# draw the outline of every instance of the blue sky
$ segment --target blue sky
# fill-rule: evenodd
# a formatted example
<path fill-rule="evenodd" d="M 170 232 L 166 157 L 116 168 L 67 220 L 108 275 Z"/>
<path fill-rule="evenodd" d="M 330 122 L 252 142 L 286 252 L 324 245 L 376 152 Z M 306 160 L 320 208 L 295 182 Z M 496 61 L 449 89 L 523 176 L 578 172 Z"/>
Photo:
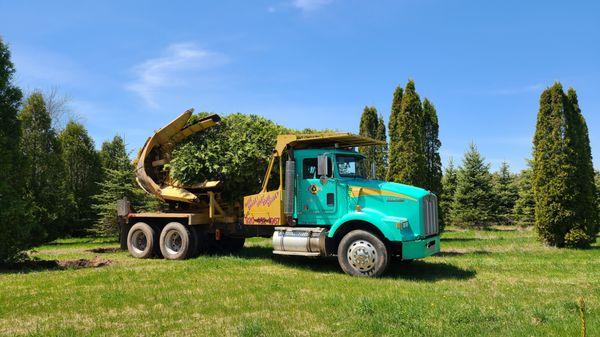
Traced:
<path fill-rule="evenodd" d="M 17 70 L 17 82 L 25 91 L 55 89 L 71 98 L 70 105 L 99 145 L 116 134 L 122 134 L 131 149 L 139 147 L 150 133 L 192 106 L 198 111 L 256 113 L 289 127 L 333 128 L 356 133 L 363 106 L 374 105 L 387 121 L 394 88 L 412 78 L 421 96 L 429 98 L 436 106 L 440 121 L 441 154 L 445 162 L 451 156 L 459 162 L 470 141 L 474 141 L 494 169 L 503 160 L 508 161 L 514 171 L 523 168 L 530 153 L 539 96 L 543 89 L 557 80 L 576 89 L 589 127 L 595 166 L 600 168 L 600 1 L 446 1 L 439 0 L 357 1 L 329 0 L 207 1 L 193 4 L 189 1 L 70 1 L 0 1 L 0 35 L 10 45 Z"/>

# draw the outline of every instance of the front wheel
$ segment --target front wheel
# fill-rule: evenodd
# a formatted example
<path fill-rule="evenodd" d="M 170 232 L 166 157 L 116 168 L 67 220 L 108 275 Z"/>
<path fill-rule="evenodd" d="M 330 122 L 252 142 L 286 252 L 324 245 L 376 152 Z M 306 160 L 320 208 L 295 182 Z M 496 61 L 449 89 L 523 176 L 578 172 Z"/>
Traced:
<path fill-rule="evenodd" d="M 386 270 L 389 260 L 387 248 L 385 244 L 376 236 L 367 231 L 359 230 L 354 230 L 345 235 L 342 239 L 338 247 L 338 260 L 341 267 L 347 274 L 354 276 L 377 277 L 381 275 Z"/>

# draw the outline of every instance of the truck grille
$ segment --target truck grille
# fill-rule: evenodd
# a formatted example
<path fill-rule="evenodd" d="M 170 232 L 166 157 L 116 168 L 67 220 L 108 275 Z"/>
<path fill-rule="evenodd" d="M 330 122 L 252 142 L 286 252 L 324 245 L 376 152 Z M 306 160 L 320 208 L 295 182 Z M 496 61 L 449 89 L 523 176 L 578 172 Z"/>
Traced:
<path fill-rule="evenodd" d="M 434 194 L 430 194 L 425 196 L 423 200 L 424 227 L 424 235 L 426 236 L 435 235 L 439 233 L 439 226 L 438 213 L 437 198 Z"/>

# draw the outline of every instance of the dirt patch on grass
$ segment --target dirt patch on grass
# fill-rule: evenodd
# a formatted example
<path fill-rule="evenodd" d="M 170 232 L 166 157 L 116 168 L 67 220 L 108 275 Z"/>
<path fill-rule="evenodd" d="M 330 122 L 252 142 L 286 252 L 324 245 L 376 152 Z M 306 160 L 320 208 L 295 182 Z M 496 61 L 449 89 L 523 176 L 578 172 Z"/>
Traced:
<path fill-rule="evenodd" d="M 114 253 L 121 252 L 121 249 L 117 247 L 100 247 L 102 248 L 97 248 L 86 250 L 86 252 L 99 253 L 99 254 L 110 253 Z"/>
<path fill-rule="evenodd" d="M 65 260 L 36 260 L 34 259 L 22 261 L 18 263 L 6 267 L 0 271 L 11 272 L 28 272 L 33 271 L 54 270 L 75 269 L 104 267 L 112 264 L 113 261 L 101 258 L 98 256 L 93 257 L 95 258 L 89 259 Z"/>
<path fill-rule="evenodd" d="M 112 262 L 111 260 L 103 259 L 97 256 L 93 257 L 95 258 L 89 259 L 67 260 L 61 261 L 57 261 L 59 267 L 65 269 L 94 268 L 103 267 L 111 264 Z"/>

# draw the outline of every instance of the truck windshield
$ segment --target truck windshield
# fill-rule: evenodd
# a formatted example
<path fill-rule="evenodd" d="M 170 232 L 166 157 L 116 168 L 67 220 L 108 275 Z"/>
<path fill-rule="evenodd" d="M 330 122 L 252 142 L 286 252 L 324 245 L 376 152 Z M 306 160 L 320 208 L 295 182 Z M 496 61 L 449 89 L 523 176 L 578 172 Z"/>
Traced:
<path fill-rule="evenodd" d="M 363 166 L 363 162 L 364 158 L 356 156 L 346 155 L 337 155 L 336 158 L 337 166 L 340 177 L 362 178 L 366 177 Z"/>

